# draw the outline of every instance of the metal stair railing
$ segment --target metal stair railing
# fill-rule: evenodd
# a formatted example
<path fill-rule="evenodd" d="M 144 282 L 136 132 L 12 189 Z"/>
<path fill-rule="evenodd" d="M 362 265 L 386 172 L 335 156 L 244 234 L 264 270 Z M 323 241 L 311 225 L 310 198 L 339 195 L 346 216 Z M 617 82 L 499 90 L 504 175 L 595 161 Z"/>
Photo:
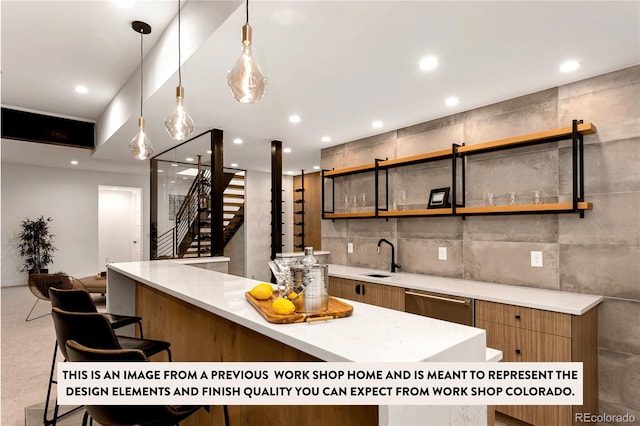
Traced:
<path fill-rule="evenodd" d="M 188 192 L 182 205 L 176 215 L 175 240 L 177 249 L 176 253 L 178 257 L 182 257 L 193 239 L 194 235 L 199 234 L 198 219 L 199 221 L 199 187 L 202 183 L 208 193 L 210 189 L 211 170 L 201 170 L 194 180 Z"/>
<path fill-rule="evenodd" d="M 157 259 L 168 258 L 173 258 L 175 255 L 175 227 L 165 232 L 157 238 Z"/>

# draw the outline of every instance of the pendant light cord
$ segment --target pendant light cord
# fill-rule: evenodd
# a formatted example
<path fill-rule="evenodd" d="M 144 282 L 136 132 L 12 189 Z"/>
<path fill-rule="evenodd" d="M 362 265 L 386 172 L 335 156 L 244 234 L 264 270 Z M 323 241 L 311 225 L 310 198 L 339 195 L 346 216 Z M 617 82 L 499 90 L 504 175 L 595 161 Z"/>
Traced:
<path fill-rule="evenodd" d="M 248 4 L 249 0 L 246 0 L 246 22 L 248 25 L 249 21 L 249 8 Z"/>
<path fill-rule="evenodd" d="M 179 66 L 178 70 L 179 78 L 179 84 L 181 87 L 181 4 L 180 0 L 178 0 L 178 60 Z"/>
<path fill-rule="evenodd" d="M 141 60 L 140 69 L 140 79 L 141 83 L 140 94 L 140 117 L 144 116 L 143 115 L 143 33 L 141 30 L 140 35 L 140 56 Z"/>

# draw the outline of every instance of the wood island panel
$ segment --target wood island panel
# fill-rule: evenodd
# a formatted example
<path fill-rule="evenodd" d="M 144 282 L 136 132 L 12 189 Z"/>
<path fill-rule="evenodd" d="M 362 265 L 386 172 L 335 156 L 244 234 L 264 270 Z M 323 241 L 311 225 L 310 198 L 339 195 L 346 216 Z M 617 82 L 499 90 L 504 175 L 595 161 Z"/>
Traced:
<path fill-rule="evenodd" d="M 317 358 L 291 347 L 143 284 L 136 282 L 136 315 L 142 316 L 145 338 L 166 340 L 171 342 L 173 362 L 253 362 L 260 361 L 271 362 L 275 361 L 296 362 L 322 361 Z M 230 424 L 237 426 L 250 426 L 259 424 L 263 426 L 290 425 L 323 426 L 378 425 L 378 406 L 296 406 L 293 398 L 292 405 L 254 406 L 228 406 Z M 211 406 L 210 413 L 201 410 L 180 424 L 192 426 L 208 426 L 224 424 L 222 406 Z M 166 361 L 161 357 L 154 357 L 151 361 Z"/>

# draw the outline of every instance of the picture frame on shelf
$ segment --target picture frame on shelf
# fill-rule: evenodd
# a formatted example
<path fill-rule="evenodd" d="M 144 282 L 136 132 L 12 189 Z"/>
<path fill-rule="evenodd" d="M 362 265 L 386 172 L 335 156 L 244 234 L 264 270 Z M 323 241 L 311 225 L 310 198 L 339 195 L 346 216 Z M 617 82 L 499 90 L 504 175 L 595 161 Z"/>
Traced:
<path fill-rule="evenodd" d="M 450 187 L 445 187 L 443 188 L 431 189 L 427 207 L 429 209 L 446 208 L 450 207 L 449 198 Z"/>

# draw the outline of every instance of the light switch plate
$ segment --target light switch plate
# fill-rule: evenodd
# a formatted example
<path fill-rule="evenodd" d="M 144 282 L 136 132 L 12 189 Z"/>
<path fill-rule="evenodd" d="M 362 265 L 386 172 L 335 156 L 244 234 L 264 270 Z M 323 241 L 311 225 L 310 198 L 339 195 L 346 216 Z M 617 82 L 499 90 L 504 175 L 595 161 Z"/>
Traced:
<path fill-rule="evenodd" d="M 439 247 L 438 250 L 438 259 L 441 260 L 447 260 L 447 248 L 445 247 Z"/>
<path fill-rule="evenodd" d="M 541 251 L 531 251 L 531 266 L 534 267 L 543 267 L 543 255 Z"/>
<path fill-rule="evenodd" d="M 353 253 L 353 243 L 349 242 L 348 245 L 347 249 L 349 254 Z"/>

